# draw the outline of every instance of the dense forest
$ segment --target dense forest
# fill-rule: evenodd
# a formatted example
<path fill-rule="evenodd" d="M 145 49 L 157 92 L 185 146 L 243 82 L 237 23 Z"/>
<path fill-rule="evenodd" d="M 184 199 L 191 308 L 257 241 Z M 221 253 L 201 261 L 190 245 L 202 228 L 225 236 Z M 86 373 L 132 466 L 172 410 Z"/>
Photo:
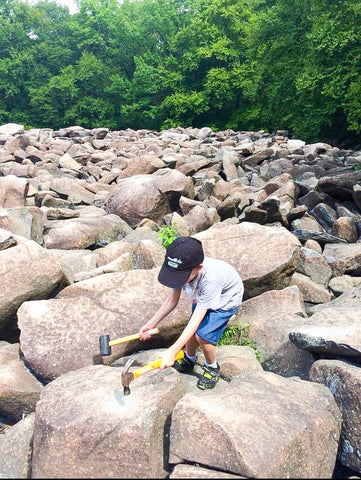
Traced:
<path fill-rule="evenodd" d="M 32 5 L 15 0 L 0 0 L 0 124 L 12 122 L 21 123 L 29 127 L 47 127 L 55 129 L 66 126 L 79 125 L 87 128 L 106 127 L 115 130 L 129 128 L 158 130 L 178 126 L 211 127 L 216 130 L 288 130 L 291 135 L 309 142 L 322 140 L 349 147 L 361 144 L 361 0 L 123 0 L 77 0 L 80 12 L 70 16 L 68 9 L 48 0 Z"/>

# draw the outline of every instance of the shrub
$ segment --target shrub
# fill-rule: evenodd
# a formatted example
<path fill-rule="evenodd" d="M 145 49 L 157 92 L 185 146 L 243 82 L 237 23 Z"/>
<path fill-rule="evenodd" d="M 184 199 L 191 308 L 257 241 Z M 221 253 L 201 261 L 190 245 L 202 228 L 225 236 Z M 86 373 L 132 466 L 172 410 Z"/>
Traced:
<path fill-rule="evenodd" d="M 251 326 L 250 322 L 244 325 L 227 326 L 220 340 L 218 345 L 236 345 L 247 346 L 253 349 L 255 353 L 257 359 L 261 364 L 262 358 L 261 354 L 252 340 L 249 337 Z"/>
<path fill-rule="evenodd" d="M 178 237 L 180 236 L 174 225 L 167 225 L 159 227 L 158 235 L 159 236 L 162 242 L 163 247 L 166 248 Z"/>

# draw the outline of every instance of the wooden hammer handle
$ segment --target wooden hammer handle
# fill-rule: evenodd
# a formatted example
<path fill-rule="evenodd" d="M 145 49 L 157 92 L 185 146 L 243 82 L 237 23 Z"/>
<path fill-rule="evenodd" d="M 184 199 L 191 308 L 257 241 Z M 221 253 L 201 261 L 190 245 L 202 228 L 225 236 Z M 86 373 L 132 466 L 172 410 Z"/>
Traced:
<path fill-rule="evenodd" d="M 134 340 L 136 340 L 140 338 L 140 334 L 138 333 L 136 334 L 135 334 L 116 339 L 109 341 L 109 346 L 112 346 L 127 342 Z M 159 328 L 155 328 L 145 332 L 151 335 L 158 334 L 159 332 Z"/>
<path fill-rule="evenodd" d="M 134 378 L 135 378 L 143 374 L 156 369 L 160 368 L 160 367 L 162 363 L 162 359 L 160 357 L 159 359 L 138 369 L 133 372 Z M 180 350 L 175 357 L 175 360 L 178 360 L 184 357 L 184 353 L 183 350 Z"/>

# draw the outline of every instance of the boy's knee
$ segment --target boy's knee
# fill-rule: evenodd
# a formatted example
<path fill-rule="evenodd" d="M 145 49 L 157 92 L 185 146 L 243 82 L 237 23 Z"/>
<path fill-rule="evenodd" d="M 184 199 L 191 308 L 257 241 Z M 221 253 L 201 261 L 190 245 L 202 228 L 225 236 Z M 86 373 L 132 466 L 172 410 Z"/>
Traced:
<path fill-rule="evenodd" d="M 207 341 L 202 338 L 196 333 L 195 336 L 197 341 L 200 346 L 205 345 L 214 345 L 208 341 Z"/>
<path fill-rule="evenodd" d="M 195 337 L 196 339 L 199 344 L 202 344 L 206 343 L 196 332 Z"/>

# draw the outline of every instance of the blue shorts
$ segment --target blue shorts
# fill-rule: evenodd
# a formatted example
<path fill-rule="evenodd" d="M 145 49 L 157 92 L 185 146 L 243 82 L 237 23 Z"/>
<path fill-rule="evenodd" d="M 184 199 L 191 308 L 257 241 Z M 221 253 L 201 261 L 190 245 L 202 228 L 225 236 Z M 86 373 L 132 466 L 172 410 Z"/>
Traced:
<path fill-rule="evenodd" d="M 206 342 L 215 345 L 217 345 L 223 333 L 227 326 L 229 320 L 232 315 L 236 313 L 239 307 L 228 310 L 216 309 L 218 310 L 208 310 L 204 318 L 197 329 L 196 334 L 200 337 Z M 192 306 L 192 314 L 196 306 L 195 302 Z"/>

